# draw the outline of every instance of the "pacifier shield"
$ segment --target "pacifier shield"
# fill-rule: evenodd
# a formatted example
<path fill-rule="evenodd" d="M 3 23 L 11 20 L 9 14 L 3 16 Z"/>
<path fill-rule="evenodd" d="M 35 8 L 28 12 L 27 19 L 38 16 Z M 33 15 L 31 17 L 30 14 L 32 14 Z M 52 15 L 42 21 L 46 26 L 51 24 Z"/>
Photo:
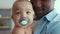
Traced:
<path fill-rule="evenodd" d="M 23 26 L 27 25 L 29 23 L 29 19 L 25 18 L 26 19 L 19 19 L 19 23 Z"/>

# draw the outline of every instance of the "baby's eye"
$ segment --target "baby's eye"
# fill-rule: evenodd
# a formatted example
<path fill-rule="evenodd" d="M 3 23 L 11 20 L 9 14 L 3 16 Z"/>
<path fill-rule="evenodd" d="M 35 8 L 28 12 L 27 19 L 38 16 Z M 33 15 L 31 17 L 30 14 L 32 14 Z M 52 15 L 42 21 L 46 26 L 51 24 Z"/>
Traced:
<path fill-rule="evenodd" d="M 28 11 L 25 13 L 30 14 L 32 13 Z"/>
<path fill-rule="evenodd" d="M 20 14 L 20 12 L 16 12 L 15 14 Z"/>
<path fill-rule="evenodd" d="M 17 14 L 21 14 L 21 12 L 22 11 L 18 10 L 14 13 Z"/>

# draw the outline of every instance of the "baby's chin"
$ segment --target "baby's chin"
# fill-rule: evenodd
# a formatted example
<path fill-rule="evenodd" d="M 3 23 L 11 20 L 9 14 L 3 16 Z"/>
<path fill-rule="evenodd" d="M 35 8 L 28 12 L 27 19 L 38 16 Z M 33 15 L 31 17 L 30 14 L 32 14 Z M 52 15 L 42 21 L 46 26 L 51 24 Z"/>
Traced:
<path fill-rule="evenodd" d="M 30 26 L 27 25 L 25 26 L 21 26 L 21 28 L 28 28 Z"/>

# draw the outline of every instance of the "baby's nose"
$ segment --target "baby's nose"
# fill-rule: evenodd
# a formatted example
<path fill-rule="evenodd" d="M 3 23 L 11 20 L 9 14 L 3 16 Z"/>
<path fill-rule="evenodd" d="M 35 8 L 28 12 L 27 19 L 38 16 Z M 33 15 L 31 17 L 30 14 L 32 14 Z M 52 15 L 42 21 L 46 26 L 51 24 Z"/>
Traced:
<path fill-rule="evenodd" d="M 20 17 L 22 18 L 26 18 L 27 15 L 24 13 L 22 13 Z"/>

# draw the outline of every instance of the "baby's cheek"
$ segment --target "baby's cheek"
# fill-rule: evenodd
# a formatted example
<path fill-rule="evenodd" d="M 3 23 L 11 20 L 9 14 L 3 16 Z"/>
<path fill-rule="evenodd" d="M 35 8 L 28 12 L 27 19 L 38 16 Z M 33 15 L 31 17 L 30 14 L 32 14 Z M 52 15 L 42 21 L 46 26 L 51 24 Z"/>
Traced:
<path fill-rule="evenodd" d="M 14 16 L 17 18 L 15 19 L 19 19 L 20 18 L 19 15 Z"/>
<path fill-rule="evenodd" d="M 13 19 L 15 25 L 18 25 L 18 17 L 16 16 L 14 16 Z"/>
<path fill-rule="evenodd" d="M 28 18 L 30 19 L 30 23 L 34 22 L 33 21 L 33 15 L 32 15 Z"/>
<path fill-rule="evenodd" d="M 33 19 L 33 15 L 32 14 L 28 16 L 30 19 Z"/>

